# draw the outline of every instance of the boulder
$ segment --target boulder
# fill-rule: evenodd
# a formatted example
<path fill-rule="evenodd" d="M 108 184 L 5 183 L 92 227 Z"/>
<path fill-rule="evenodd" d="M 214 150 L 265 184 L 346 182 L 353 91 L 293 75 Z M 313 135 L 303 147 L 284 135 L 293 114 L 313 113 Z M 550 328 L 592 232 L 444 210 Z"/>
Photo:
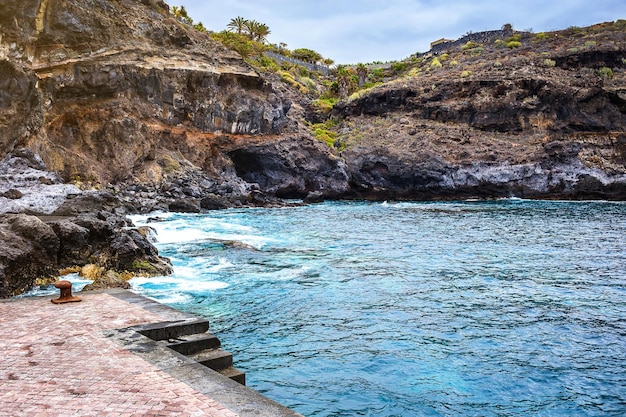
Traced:
<path fill-rule="evenodd" d="M 223 209 L 227 208 L 231 206 L 227 198 L 214 194 L 208 194 L 203 197 L 200 202 L 200 208 L 207 210 L 214 210 Z"/>
<path fill-rule="evenodd" d="M 128 281 L 113 271 L 109 270 L 104 274 L 94 279 L 93 283 L 87 285 L 83 287 L 82 291 L 98 290 L 110 288 L 119 288 L 130 289 L 131 287 Z"/>
<path fill-rule="evenodd" d="M 324 202 L 324 197 L 322 193 L 320 192 L 309 192 L 307 196 L 304 198 L 303 202 L 309 204 L 321 203 Z"/>
<path fill-rule="evenodd" d="M 89 229 L 75 223 L 67 219 L 49 223 L 60 241 L 60 247 L 58 256 L 60 265 L 79 265 L 85 263 L 85 260 L 94 252 L 90 243 L 91 238 Z"/>
<path fill-rule="evenodd" d="M 38 217 L 22 214 L 6 214 L 0 216 L 0 298 L 6 298 L 24 292 L 33 286 L 36 279 L 40 277 L 46 277 L 54 274 L 57 269 L 57 254 L 60 247 L 60 241 L 51 227 L 43 222 Z"/>
<path fill-rule="evenodd" d="M 169 211 L 175 212 L 190 213 L 200 213 L 200 203 L 198 199 L 192 198 L 181 198 L 175 200 L 168 205 Z"/>

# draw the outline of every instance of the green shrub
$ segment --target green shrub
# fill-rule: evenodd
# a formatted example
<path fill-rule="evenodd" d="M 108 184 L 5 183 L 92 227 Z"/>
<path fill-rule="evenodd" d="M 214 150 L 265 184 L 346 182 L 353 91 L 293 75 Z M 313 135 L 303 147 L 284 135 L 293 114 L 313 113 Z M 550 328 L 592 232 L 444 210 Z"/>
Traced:
<path fill-rule="evenodd" d="M 264 55 L 262 55 L 258 58 L 258 62 L 262 68 L 264 68 L 273 72 L 277 72 L 280 68 L 276 62 L 272 59 Z"/>
<path fill-rule="evenodd" d="M 293 87 L 299 88 L 300 84 L 295 80 L 294 75 L 289 72 L 283 70 L 279 70 L 278 73 L 280 76 L 282 81 L 285 82 Z"/>
<path fill-rule="evenodd" d="M 298 81 L 304 85 L 309 91 L 315 91 L 317 90 L 317 86 L 315 82 L 309 77 L 301 77 Z"/>
<path fill-rule="evenodd" d="M 325 122 L 310 125 L 312 132 L 315 138 L 327 144 L 328 146 L 333 147 L 337 139 L 337 133 L 330 130 L 335 126 L 335 122 L 331 119 L 330 119 Z"/>
<path fill-rule="evenodd" d="M 439 60 L 444 62 L 448 60 L 449 59 L 449 55 L 446 53 L 442 54 L 439 58 Z"/>
<path fill-rule="evenodd" d="M 497 39 L 494 43 L 494 46 L 497 48 L 504 48 L 506 46 L 506 42 L 505 41 L 501 39 Z"/>
<path fill-rule="evenodd" d="M 376 69 L 372 69 L 368 77 L 371 80 L 382 80 L 382 79 L 384 76 L 384 70 L 381 68 L 374 68 Z"/>
<path fill-rule="evenodd" d="M 472 71 L 466 70 L 465 70 L 461 73 L 461 77 L 464 78 L 466 78 L 472 75 Z"/>
<path fill-rule="evenodd" d="M 597 71 L 598 75 L 604 78 L 610 79 L 613 78 L 614 74 L 611 68 L 607 67 L 602 67 Z"/>
<path fill-rule="evenodd" d="M 476 56 L 482 54 L 484 52 L 484 48 L 482 47 L 477 47 L 470 50 L 471 55 Z"/>
<path fill-rule="evenodd" d="M 596 46 L 596 41 L 586 41 L 584 45 L 586 46 L 584 47 L 590 48 L 590 49 Z"/>
<path fill-rule="evenodd" d="M 420 75 L 421 75 L 421 71 L 422 71 L 420 67 L 413 67 L 406 75 L 409 77 L 416 77 Z M 377 83 L 380 84 L 382 83 Z"/>
<path fill-rule="evenodd" d="M 468 41 L 466 44 L 462 45 L 461 50 L 464 51 L 470 50 L 481 46 L 483 46 L 473 41 Z"/>
<path fill-rule="evenodd" d="M 358 99 L 363 97 L 368 94 L 369 89 L 361 89 L 363 90 L 359 90 L 351 94 L 348 98 L 348 102 L 350 102 Z"/>
<path fill-rule="evenodd" d="M 294 68 L 296 64 L 293 64 L 287 61 L 284 61 L 280 63 L 280 68 L 285 71 L 289 71 L 293 69 Z"/>
<path fill-rule="evenodd" d="M 567 31 L 569 35 L 580 37 L 580 36 L 584 35 L 584 29 L 577 26 L 571 26 L 565 31 Z"/>
<path fill-rule="evenodd" d="M 548 38 L 548 34 L 545 33 L 545 32 L 541 32 L 537 34 L 536 34 L 533 40 L 540 41 L 544 40 Z"/>
<path fill-rule="evenodd" d="M 546 58 L 543 62 L 546 67 L 555 67 L 556 65 L 556 61 L 548 58 Z"/>
<path fill-rule="evenodd" d="M 441 68 L 443 66 L 438 58 L 434 58 L 430 63 L 430 67 L 433 68 Z"/>
<path fill-rule="evenodd" d="M 393 62 L 391 66 L 392 71 L 397 74 L 398 73 L 405 71 L 407 67 L 407 64 L 404 62 Z"/>
<path fill-rule="evenodd" d="M 306 67 L 299 65 L 297 67 L 298 73 L 300 76 L 305 77 L 309 77 L 311 76 L 311 72 Z"/>
<path fill-rule="evenodd" d="M 517 48 L 521 46 L 521 42 L 513 40 L 514 41 L 511 41 L 507 42 L 507 47 L 510 49 Z"/>
<path fill-rule="evenodd" d="M 338 102 L 338 98 L 319 98 L 321 99 L 314 100 L 312 103 L 315 108 L 324 113 L 330 113 L 334 105 Z"/>
<path fill-rule="evenodd" d="M 376 82 L 367 82 L 363 84 L 362 89 L 370 89 L 379 85 L 381 85 L 384 83 L 380 81 Z M 412 69 L 411 71 L 413 71 Z"/>

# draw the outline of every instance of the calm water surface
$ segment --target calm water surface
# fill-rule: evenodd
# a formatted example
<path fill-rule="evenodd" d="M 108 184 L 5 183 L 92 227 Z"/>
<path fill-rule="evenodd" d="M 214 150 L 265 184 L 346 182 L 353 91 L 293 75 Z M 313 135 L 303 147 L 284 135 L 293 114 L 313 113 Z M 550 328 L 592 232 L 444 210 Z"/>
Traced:
<path fill-rule="evenodd" d="M 246 372 L 249 386 L 307 416 L 626 416 L 626 203 L 581 202 L 538 202 L 509 200 L 496 202 L 456 203 L 330 203 L 297 208 L 223 210 L 200 215 L 162 214 L 163 222 L 149 224 L 157 229 L 161 254 L 172 258 L 176 273 L 168 277 L 133 280 L 135 290 L 172 306 L 210 319 L 212 331 L 235 356 L 236 366 Z M 134 217 L 136 224 L 146 223 L 147 217 Z"/>

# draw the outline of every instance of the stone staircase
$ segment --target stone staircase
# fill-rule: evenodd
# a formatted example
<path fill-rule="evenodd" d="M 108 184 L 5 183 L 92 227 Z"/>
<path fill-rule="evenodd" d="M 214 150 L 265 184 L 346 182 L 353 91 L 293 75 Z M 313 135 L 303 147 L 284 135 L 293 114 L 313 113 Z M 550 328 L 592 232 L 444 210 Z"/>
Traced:
<path fill-rule="evenodd" d="M 202 319 L 176 321 L 157 323 L 141 326 L 139 333 L 181 354 L 186 356 L 203 365 L 218 372 L 245 386 L 245 373 L 233 367 L 233 355 L 221 348 L 221 343 L 217 337 L 209 332 L 209 321 Z"/>

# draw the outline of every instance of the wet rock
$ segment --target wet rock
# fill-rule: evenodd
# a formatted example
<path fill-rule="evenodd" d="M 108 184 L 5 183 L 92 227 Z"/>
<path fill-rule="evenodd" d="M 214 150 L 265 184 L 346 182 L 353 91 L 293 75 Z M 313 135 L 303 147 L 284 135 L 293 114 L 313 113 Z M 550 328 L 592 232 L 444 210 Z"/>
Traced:
<path fill-rule="evenodd" d="M 198 213 L 201 211 L 200 204 L 197 199 L 187 198 L 182 198 L 174 201 L 170 203 L 168 207 L 169 211 L 175 212 L 192 213 Z"/>
<path fill-rule="evenodd" d="M 94 279 L 93 283 L 87 285 L 83 287 L 82 291 L 88 291 L 105 289 L 112 288 L 116 288 L 131 289 L 131 286 L 128 281 L 113 271 L 109 270 L 104 274 Z"/>
<path fill-rule="evenodd" d="M 52 212 L 53 215 L 62 216 L 74 216 L 83 213 L 94 213 L 102 210 L 112 212 L 121 207 L 121 203 L 117 197 L 106 191 L 83 191 L 75 194 L 69 194 L 62 204 Z"/>
<path fill-rule="evenodd" d="M 304 198 L 303 202 L 309 204 L 320 203 L 324 202 L 324 197 L 322 193 L 318 192 L 309 192 L 309 194 Z"/>
<path fill-rule="evenodd" d="M 23 214 L 6 214 L 0 216 L 0 298 L 6 298 L 23 292 L 33 286 L 36 278 L 49 276 L 55 273 L 57 265 L 57 255 L 60 245 L 59 238 L 54 234 L 53 229 L 36 217 Z"/>
<path fill-rule="evenodd" d="M 201 208 L 207 210 L 215 210 L 224 209 L 230 207 L 231 205 L 225 197 L 214 194 L 210 194 L 205 196 L 201 199 L 200 204 Z"/>
<path fill-rule="evenodd" d="M 36 279 L 55 276 L 59 270 L 70 266 L 92 264 L 96 267 L 117 272 L 127 271 L 134 274 L 165 275 L 172 273 L 171 264 L 167 258 L 160 257 L 157 250 L 152 244 L 147 236 L 134 229 L 125 227 L 128 223 L 124 217 L 110 213 L 100 212 L 73 217 L 43 216 L 39 217 L 22 214 L 10 214 L 0 215 L 0 297 L 6 297 L 23 292 L 31 287 Z"/>
<path fill-rule="evenodd" d="M 51 222 L 50 225 L 60 241 L 59 256 L 59 263 L 63 265 L 83 265 L 93 252 L 92 246 L 89 242 L 93 240 L 90 235 L 90 230 L 69 220 L 62 220 Z"/>
<path fill-rule="evenodd" d="M 141 234 L 141 236 L 151 243 L 156 243 L 158 240 L 157 231 L 153 227 L 147 226 L 141 226 L 137 228 L 136 227 L 137 232 Z M 152 218 L 149 218 L 147 222 L 150 223 Z M 155 221 L 153 220 L 152 220 L 153 223 Z"/>
<path fill-rule="evenodd" d="M 80 265 L 89 260 L 96 260 L 98 264 L 106 269 L 166 275 L 172 272 L 171 265 L 167 259 L 160 257 L 157 250 L 150 241 L 148 236 L 141 233 L 137 229 L 127 227 L 127 222 L 124 217 L 111 214 L 104 220 L 93 215 L 84 215 L 72 220 L 74 226 L 69 226 L 67 220 L 56 223 L 54 227 L 65 231 L 69 238 L 74 236 L 81 241 L 79 243 L 62 246 L 66 251 L 62 252 L 64 259 L 78 258 L 80 262 L 73 262 Z"/>

